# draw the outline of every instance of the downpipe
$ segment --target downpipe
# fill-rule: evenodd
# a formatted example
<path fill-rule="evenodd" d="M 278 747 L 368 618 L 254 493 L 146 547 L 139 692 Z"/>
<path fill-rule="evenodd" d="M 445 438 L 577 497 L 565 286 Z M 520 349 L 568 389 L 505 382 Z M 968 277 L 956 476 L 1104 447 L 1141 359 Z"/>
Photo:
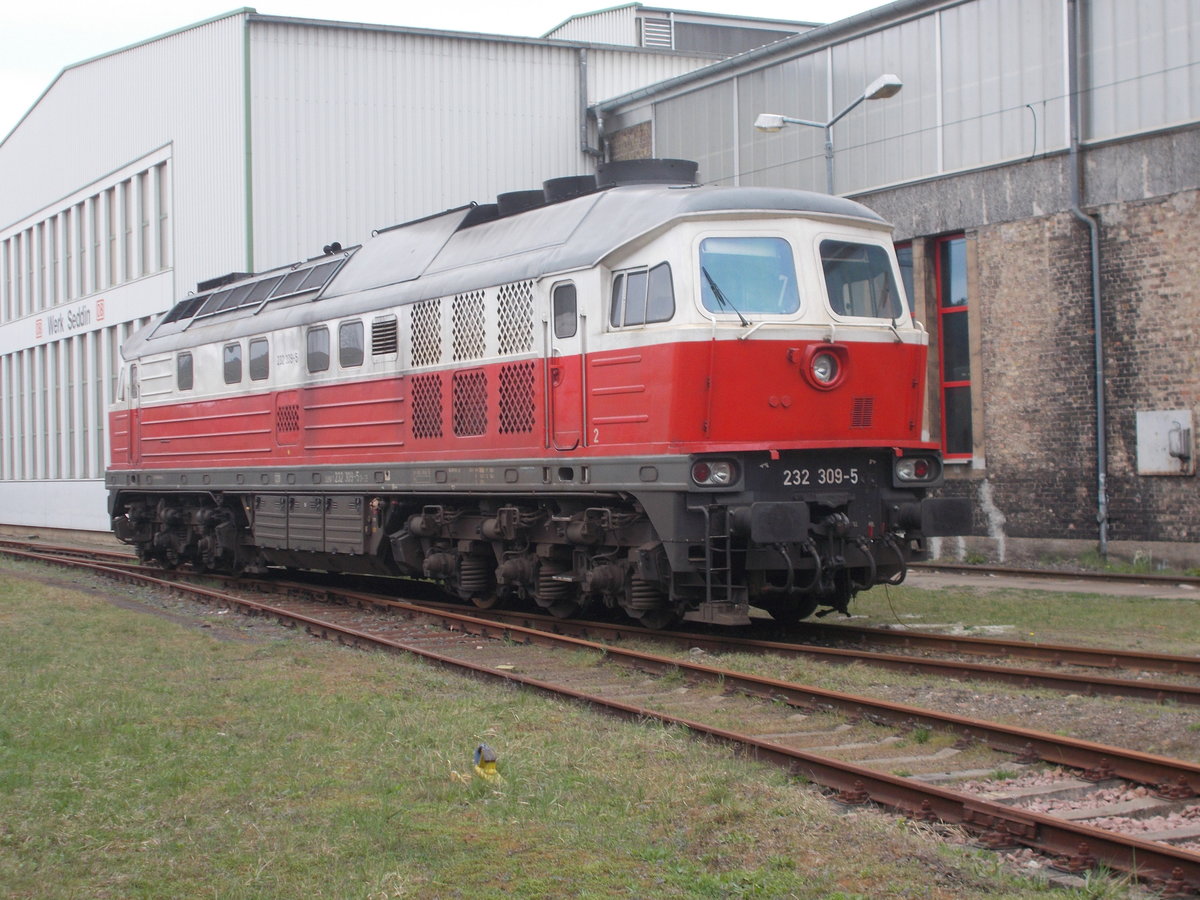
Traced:
<path fill-rule="evenodd" d="M 1080 102 L 1079 41 L 1081 10 L 1079 0 L 1067 0 L 1067 49 L 1069 85 L 1068 94 L 1070 133 L 1069 168 L 1071 213 L 1089 229 L 1092 309 L 1094 336 L 1094 371 L 1096 436 L 1098 550 L 1102 558 L 1107 558 L 1108 546 L 1107 452 L 1106 445 L 1107 419 L 1104 386 L 1104 356 L 1100 262 L 1100 226 L 1096 217 L 1082 209 L 1082 183 L 1083 175 L 1080 157 L 1081 106 Z"/>

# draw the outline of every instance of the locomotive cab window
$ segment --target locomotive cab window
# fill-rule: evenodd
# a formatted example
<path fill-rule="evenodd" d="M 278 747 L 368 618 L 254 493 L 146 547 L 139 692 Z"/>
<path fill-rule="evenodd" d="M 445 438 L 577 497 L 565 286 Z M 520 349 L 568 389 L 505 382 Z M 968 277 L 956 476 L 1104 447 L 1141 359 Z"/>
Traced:
<path fill-rule="evenodd" d="M 554 286 L 552 299 L 554 328 L 555 337 L 562 339 L 573 337 L 577 332 L 578 327 L 577 306 L 577 294 L 575 285 L 571 283 L 567 283 Z"/>
<path fill-rule="evenodd" d="M 800 301 L 792 247 L 785 239 L 776 237 L 714 237 L 701 240 L 699 254 L 701 297 L 704 308 L 712 313 L 775 315 L 793 314 L 800 309 Z"/>
<path fill-rule="evenodd" d="M 853 243 L 837 240 L 823 240 L 820 245 L 821 259 L 830 306 L 834 313 L 841 316 L 877 318 L 895 320 L 908 314 L 898 288 L 888 253 L 880 246 Z"/>
<path fill-rule="evenodd" d="M 612 327 L 626 327 L 668 321 L 674 316 L 675 306 L 672 275 L 669 264 L 664 262 L 648 269 L 628 270 L 614 274 L 610 312 L 610 323 Z"/>
<path fill-rule="evenodd" d="M 323 326 L 311 329 L 307 332 L 307 369 L 311 374 L 328 370 L 330 361 L 330 337 L 328 328 Z"/>
<path fill-rule="evenodd" d="M 224 380 L 226 384 L 236 384 L 242 381 L 242 349 L 240 343 L 232 343 L 224 346 L 223 351 L 223 358 Z"/>
<path fill-rule="evenodd" d="M 248 365 L 250 380 L 255 381 L 267 380 L 269 374 L 269 347 L 268 340 L 264 338 L 250 340 Z"/>
<path fill-rule="evenodd" d="M 357 367 L 362 365 L 364 360 L 365 340 L 364 324 L 360 319 L 355 321 L 342 323 L 339 327 L 339 365 L 343 368 Z"/>
<path fill-rule="evenodd" d="M 193 388 L 194 381 L 193 358 L 191 352 L 179 353 L 176 360 L 177 376 L 177 386 L 179 391 L 187 391 Z"/>

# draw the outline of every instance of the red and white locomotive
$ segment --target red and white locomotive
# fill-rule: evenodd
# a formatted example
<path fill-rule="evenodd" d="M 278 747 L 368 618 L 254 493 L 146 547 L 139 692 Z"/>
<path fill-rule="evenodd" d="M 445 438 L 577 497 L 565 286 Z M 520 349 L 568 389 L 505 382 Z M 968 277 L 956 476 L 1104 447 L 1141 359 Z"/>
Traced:
<path fill-rule="evenodd" d="M 106 476 L 114 531 L 147 561 L 237 572 L 269 565 L 430 579 L 482 607 L 523 598 L 562 616 L 597 607 L 619 608 L 653 628 L 682 619 L 729 624 L 745 623 L 752 605 L 785 622 L 846 604 L 858 590 L 901 578 L 930 535 L 963 533 L 971 515 L 964 501 L 924 497 L 943 480 L 939 451 L 922 436 L 927 340 L 905 303 L 887 223 L 852 200 L 790 190 L 693 186 L 694 163 L 642 161 L 608 164 L 598 175 L 548 181 L 543 192 L 502 195 L 497 205 L 463 207 L 379 232 L 364 245 L 200 290 L 126 342 L 119 397 L 109 413 L 113 463 Z"/>

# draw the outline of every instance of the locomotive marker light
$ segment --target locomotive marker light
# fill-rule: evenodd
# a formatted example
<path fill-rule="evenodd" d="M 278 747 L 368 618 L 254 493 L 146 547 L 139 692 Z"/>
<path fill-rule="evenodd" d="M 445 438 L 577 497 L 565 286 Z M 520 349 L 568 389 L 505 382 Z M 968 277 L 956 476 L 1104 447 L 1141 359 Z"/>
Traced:
<path fill-rule="evenodd" d="M 777 133 L 789 124 L 802 125 L 823 129 L 825 134 L 826 184 L 827 194 L 834 195 L 834 183 L 832 127 L 840 120 L 865 100 L 876 100 L 890 98 L 900 91 L 903 86 L 901 79 L 895 74 L 883 74 L 870 83 L 860 96 L 855 99 L 832 118 L 825 122 L 819 122 L 770 113 L 762 113 L 756 119 L 754 125 L 756 130 L 766 133 Z"/>

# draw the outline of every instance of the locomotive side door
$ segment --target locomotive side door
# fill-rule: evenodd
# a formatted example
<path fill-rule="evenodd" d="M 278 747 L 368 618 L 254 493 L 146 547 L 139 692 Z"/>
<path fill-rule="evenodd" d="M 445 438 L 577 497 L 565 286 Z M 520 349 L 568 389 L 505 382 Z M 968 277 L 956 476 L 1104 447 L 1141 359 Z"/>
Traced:
<path fill-rule="evenodd" d="M 126 395 L 127 403 L 127 421 L 128 459 L 131 465 L 140 463 L 140 387 L 138 377 L 138 366 L 135 362 L 128 368 L 129 378 Z"/>
<path fill-rule="evenodd" d="M 570 282 L 562 282 L 553 287 L 551 295 L 551 311 L 546 348 L 546 395 L 547 445 L 555 450 L 566 451 L 574 450 L 584 443 L 583 426 L 584 419 L 583 404 L 583 330 L 579 313 L 576 286 Z"/>

